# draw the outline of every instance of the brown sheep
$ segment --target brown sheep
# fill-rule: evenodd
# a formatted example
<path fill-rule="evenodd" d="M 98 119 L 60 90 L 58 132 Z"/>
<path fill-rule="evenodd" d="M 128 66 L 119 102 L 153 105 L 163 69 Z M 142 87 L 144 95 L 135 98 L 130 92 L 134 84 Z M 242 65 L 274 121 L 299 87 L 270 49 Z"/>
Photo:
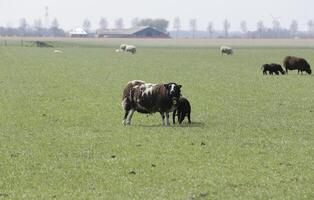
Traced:
<path fill-rule="evenodd" d="M 288 74 L 288 70 L 298 70 L 298 75 L 301 71 L 301 74 L 303 74 L 303 71 L 308 72 L 306 73 L 311 74 L 311 69 L 309 63 L 303 58 L 292 56 L 288 56 L 284 58 L 283 63 L 287 74 Z"/>

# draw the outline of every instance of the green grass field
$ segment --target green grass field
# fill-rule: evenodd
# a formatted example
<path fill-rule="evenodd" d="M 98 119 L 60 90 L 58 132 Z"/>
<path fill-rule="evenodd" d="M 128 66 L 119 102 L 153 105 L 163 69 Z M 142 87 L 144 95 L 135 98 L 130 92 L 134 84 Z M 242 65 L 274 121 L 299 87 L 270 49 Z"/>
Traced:
<path fill-rule="evenodd" d="M 309 75 L 297 75 L 296 71 L 286 76 L 263 76 L 260 68 L 262 64 L 273 62 L 281 63 L 285 55 L 304 56 L 314 67 L 314 56 L 313 41 L 278 41 L 240 40 L 234 41 L 206 40 L 202 41 L 180 40 L 122 40 L 138 45 L 138 53 L 134 55 L 114 52 L 121 40 L 70 40 L 55 42 L 56 48 L 21 47 L 17 45 L 0 46 L 0 199 L 168 199 L 219 199 L 223 200 L 246 199 L 292 199 L 314 199 L 314 77 Z M 140 79 L 148 82 L 159 83 L 173 81 L 183 85 L 181 93 L 190 100 L 192 107 L 192 125 L 162 127 L 159 113 L 148 116 L 135 112 L 131 126 L 122 126 L 123 111 L 121 105 L 122 90 L 127 82 L 134 79 Z M 221 56 L 218 49 L 219 43 L 235 45 L 235 56 Z M 53 53 L 53 49 L 62 49 L 62 54 Z"/>

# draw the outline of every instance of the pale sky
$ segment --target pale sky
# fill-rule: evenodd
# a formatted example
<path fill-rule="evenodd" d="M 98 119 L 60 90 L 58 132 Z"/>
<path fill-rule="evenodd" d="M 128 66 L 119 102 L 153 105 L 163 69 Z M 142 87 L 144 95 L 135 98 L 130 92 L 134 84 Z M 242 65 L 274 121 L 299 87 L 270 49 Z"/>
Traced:
<path fill-rule="evenodd" d="M 98 28 L 99 21 L 101 17 L 107 18 L 110 27 L 114 27 L 114 20 L 120 17 L 124 20 L 125 27 L 129 27 L 132 19 L 136 17 L 141 18 L 163 18 L 170 21 L 169 30 L 173 30 L 173 21 L 176 16 L 181 18 L 182 29 L 189 30 L 189 20 L 193 18 L 197 19 L 197 24 L 198 30 L 205 30 L 209 21 L 213 21 L 215 30 L 222 30 L 222 21 L 227 18 L 231 23 L 231 30 L 240 30 L 240 22 L 246 19 L 249 30 L 255 30 L 257 21 L 262 20 L 267 27 L 272 27 L 272 16 L 278 18 L 283 27 L 288 27 L 293 19 L 297 20 L 299 24 L 299 29 L 306 30 L 308 20 L 314 19 L 314 0 L 262 0 L 258 1 L 252 0 L 152 0 L 87 0 L 83 1 L 75 0 L 0 0 L 0 26 L 8 26 L 17 27 L 21 18 L 26 18 L 27 22 L 32 25 L 35 19 L 41 19 L 44 24 L 45 7 L 48 6 L 49 10 L 49 18 L 51 22 L 53 18 L 57 18 L 61 28 L 68 30 L 77 27 L 81 27 L 84 19 L 90 19 L 93 29 Z"/>

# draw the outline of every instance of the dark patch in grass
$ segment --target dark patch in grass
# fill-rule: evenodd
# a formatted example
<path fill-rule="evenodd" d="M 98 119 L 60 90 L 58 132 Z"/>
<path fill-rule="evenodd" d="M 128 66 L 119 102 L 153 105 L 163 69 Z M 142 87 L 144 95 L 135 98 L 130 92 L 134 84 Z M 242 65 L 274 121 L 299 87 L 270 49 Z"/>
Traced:
<path fill-rule="evenodd" d="M 19 153 L 13 153 L 9 156 L 12 158 L 17 158 L 19 155 Z"/>
<path fill-rule="evenodd" d="M 190 123 L 183 123 L 179 125 L 180 124 L 174 124 L 173 126 L 173 124 L 169 126 L 164 126 L 161 124 L 148 125 L 142 124 L 132 125 L 130 126 L 141 127 L 145 127 L 149 128 L 158 127 L 183 127 L 181 128 L 185 127 L 198 128 L 203 128 L 205 127 L 205 123 L 203 122 L 194 122 Z"/>
<path fill-rule="evenodd" d="M 156 167 L 156 165 L 155 164 L 151 164 L 152 167 Z"/>
<path fill-rule="evenodd" d="M 290 163 L 288 163 L 280 162 L 279 165 L 282 165 L 290 167 L 293 165 Z"/>
<path fill-rule="evenodd" d="M 136 171 L 134 170 L 130 170 L 128 173 L 132 175 L 136 175 Z"/>
<path fill-rule="evenodd" d="M 194 128 L 192 127 L 200 128 L 204 128 L 205 127 L 205 123 L 203 122 L 192 122 L 190 123 L 183 123 L 180 125 L 178 126 L 183 127 L 191 127 Z"/>
<path fill-rule="evenodd" d="M 200 197 L 206 197 L 208 194 L 208 192 L 201 192 L 200 195 Z"/>
<path fill-rule="evenodd" d="M 0 193 L 0 197 L 4 197 L 5 198 L 10 196 L 6 193 Z"/>
<path fill-rule="evenodd" d="M 111 155 L 112 160 L 113 159 L 116 158 L 116 155 Z"/>

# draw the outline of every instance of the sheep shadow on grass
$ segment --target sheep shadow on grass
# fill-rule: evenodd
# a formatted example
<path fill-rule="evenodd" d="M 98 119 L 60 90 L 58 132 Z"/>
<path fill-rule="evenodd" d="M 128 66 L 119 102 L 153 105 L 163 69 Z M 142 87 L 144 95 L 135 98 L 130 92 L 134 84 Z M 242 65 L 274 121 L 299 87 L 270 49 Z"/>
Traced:
<path fill-rule="evenodd" d="M 205 123 L 203 122 L 190 122 L 192 123 L 183 122 L 182 124 L 176 123 L 177 124 L 172 124 L 172 123 L 168 126 L 164 126 L 161 124 L 155 124 L 151 125 L 139 124 L 132 125 L 130 126 L 141 127 L 152 128 L 154 127 L 159 128 L 157 127 L 173 128 L 203 128 L 205 127 Z"/>

